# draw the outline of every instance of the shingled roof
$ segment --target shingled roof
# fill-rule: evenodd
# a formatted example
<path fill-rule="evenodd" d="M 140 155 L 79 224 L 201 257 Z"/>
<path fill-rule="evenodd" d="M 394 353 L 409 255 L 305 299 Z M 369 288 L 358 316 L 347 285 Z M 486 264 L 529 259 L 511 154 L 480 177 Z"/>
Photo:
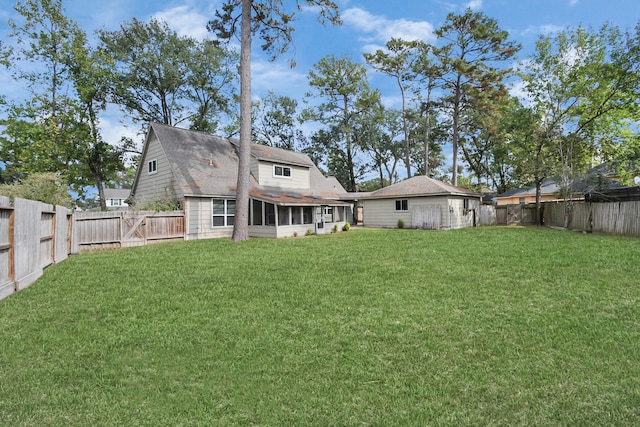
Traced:
<path fill-rule="evenodd" d="M 364 198 L 369 198 L 373 199 L 378 198 L 405 197 L 435 196 L 448 195 L 471 196 L 479 197 L 479 194 L 463 188 L 455 186 L 426 176 L 419 175 L 381 189 L 374 191 Z"/>
<path fill-rule="evenodd" d="M 151 123 L 149 132 L 155 135 L 168 160 L 177 184 L 184 196 L 235 196 L 237 180 L 238 160 L 238 141 L 199 132 L 156 123 Z M 306 154 L 257 144 L 251 144 L 251 155 L 260 160 L 306 167 L 310 168 L 311 189 L 299 195 L 312 198 L 336 198 L 346 193 L 344 189 L 335 178 L 324 176 Z M 251 187 L 255 194 L 266 193 L 281 193 L 282 189 L 272 189 L 259 186 L 255 178 L 251 176 Z"/>

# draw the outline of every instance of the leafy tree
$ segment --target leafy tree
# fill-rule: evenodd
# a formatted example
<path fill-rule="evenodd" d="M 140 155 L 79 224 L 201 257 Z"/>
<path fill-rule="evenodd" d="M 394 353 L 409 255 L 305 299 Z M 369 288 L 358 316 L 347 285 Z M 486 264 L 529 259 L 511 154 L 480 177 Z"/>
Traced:
<path fill-rule="evenodd" d="M 113 59 L 101 49 L 91 50 L 88 45 L 83 33 L 74 39 L 72 54 L 72 64 L 70 68 L 70 75 L 78 95 L 78 102 L 80 107 L 78 121 L 75 134 L 81 137 L 80 143 L 75 145 L 75 153 L 73 157 L 77 160 L 72 166 L 72 172 L 79 176 L 91 177 L 98 191 L 101 209 L 106 210 L 106 198 L 104 194 L 104 183 L 114 177 L 116 173 L 124 168 L 122 157 L 124 153 L 122 148 L 118 149 L 103 140 L 99 128 L 99 121 L 98 114 L 106 109 L 109 90 L 114 79 L 114 75 L 112 71 Z"/>
<path fill-rule="evenodd" d="M 496 21 L 480 12 L 473 12 L 468 8 L 463 15 L 449 14 L 446 21 L 435 33 L 445 43 L 437 53 L 443 68 L 443 88 L 448 94 L 443 98 L 451 115 L 452 139 L 452 160 L 453 165 L 452 184 L 457 185 L 458 159 L 458 150 L 460 141 L 461 121 L 465 111 L 479 105 L 482 96 L 486 97 L 487 103 L 498 92 L 504 91 L 503 81 L 509 70 L 496 68 L 499 62 L 509 60 L 521 47 L 508 39 L 508 32 L 500 29 Z M 472 91 L 476 102 L 472 104 L 470 97 Z"/>
<path fill-rule="evenodd" d="M 617 113 L 634 111 L 640 79 L 636 53 L 629 49 L 629 45 L 617 28 L 606 25 L 597 32 L 579 27 L 573 30 L 566 30 L 554 36 L 543 36 L 537 41 L 535 53 L 529 59 L 530 66 L 522 73 L 526 90 L 532 101 L 533 109 L 542 119 L 542 133 L 547 145 L 555 151 L 556 162 L 552 174 L 557 177 L 565 197 L 565 227 L 570 223 L 572 205 L 571 195 L 575 179 L 583 174 L 593 156 L 602 150 L 598 143 L 602 129 L 611 129 L 612 123 L 620 124 L 624 116 Z"/>
<path fill-rule="evenodd" d="M 66 186 L 59 175 L 51 172 L 45 173 L 35 173 L 19 181 L 9 184 L 4 184 L 0 185 L 0 194 L 13 199 L 17 197 L 25 199 L 40 201 L 49 204 L 71 207 L 72 201 Z"/>
<path fill-rule="evenodd" d="M 411 170 L 409 130 L 407 114 L 407 91 L 415 84 L 416 76 L 416 65 L 421 61 L 422 57 L 421 46 L 423 42 L 417 41 L 407 41 L 393 38 L 386 43 L 386 51 L 379 49 L 374 53 L 365 53 L 364 56 L 368 64 L 375 69 L 388 75 L 395 79 L 401 94 L 401 108 L 404 139 L 404 161 L 406 166 L 408 179 L 412 176 Z"/>
<path fill-rule="evenodd" d="M 317 142 L 323 143 L 328 156 L 335 159 L 340 158 L 343 165 L 348 174 L 348 178 L 342 182 L 348 191 L 355 191 L 358 176 L 361 169 L 357 156 L 362 150 L 362 139 L 355 134 L 358 124 L 359 117 L 369 115 L 381 108 L 379 92 L 370 88 L 367 80 L 366 69 L 362 64 L 356 63 L 345 57 L 340 58 L 330 55 L 320 59 L 309 73 L 309 82 L 313 92 L 307 93 L 307 98 L 315 97 L 324 101 L 317 105 L 306 109 L 303 113 L 303 119 L 311 121 L 317 121 L 329 128 L 329 132 L 325 132 L 322 138 L 316 138 Z"/>
<path fill-rule="evenodd" d="M 418 91 L 423 98 L 420 107 L 420 111 L 424 113 L 424 149 L 423 162 L 416 162 L 420 165 L 422 163 L 421 171 L 425 176 L 430 176 L 430 171 L 432 164 L 432 160 L 441 155 L 441 149 L 438 150 L 438 155 L 434 156 L 430 154 L 432 140 L 431 133 L 436 120 L 432 120 L 432 113 L 434 109 L 434 104 L 432 100 L 433 92 L 437 87 L 437 82 L 442 77 L 443 70 L 434 55 L 439 51 L 433 46 L 426 43 L 421 43 L 419 47 L 420 53 L 418 60 L 413 66 L 415 72 L 419 82 L 424 91 Z M 426 98 L 423 97 L 426 90 Z"/>
<path fill-rule="evenodd" d="M 185 90 L 187 99 L 191 101 L 194 110 L 190 115 L 191 129 L 213 134 L 218 130 L 222 116 L 228 116 L 234 114 L 233 102 L 237 97 L 237 68 L 238 56 L 236 52 L 216 46 L 214 42 L 206 40 L 194 45 L 188 60 L 189 72 L 186 79 L 187 84 Z"/>
<path fill-rule="evenodd" d="M 30 100 L 20 105 L 12 103 L 9 108 L 2 150 L 3 158 L 8 159 L 10 172 L 15 177 L 37 171 L 65 171 L 70 162 L 69 153 L 74 144 L 72 129 L 75 123 L 74 116 L 76 106 L 66 77 L 69 70 L 73 41 L 81 32 L 75 23 L 65 17 L 60 0 L 44 1 L 28 0 L 16 3 L 15 10 L 25 19 L 22 26 L 11 20 L 8 23 L 12 31 L 9 36 L 16 42 L 16 48 L 5 52 L 6 61 L 14 79 L 24 82 L 32 96 Z"/>
<path fill-rule="evenodd" d="M 298 111 L 298 104 L 296 100 L 286 96 L 277 96 L 271 90 L 267 97 L 258 104 L 254 113 L 255 119 L 253 123 L 253 138 L 257 143 L 289 150 L 295 150 L 297 142 L 304 141 L 304 137 L 301 131 L 296 127 L 296 118 Z"/>
<path fill-rule="evenodd" d="M 262 49 L 271 54 L 272 60 L 279 54 L 286 52 L 292 41 L 293 25 L 295 14 L 286 12 L 282 0 L 225 0 L 221 10 L 216 13 L 216 17 L 208 23 L 208 29 L 216 33 L 221 40 L 228 40 L 238 33 L 238 25 L 240 25 L 241 55 L 240 60 L 240 79 L 241 83 L 240 98 L 240 136 L 238 177 L 236 189 L 236 215 L 232 241 L 248 240 L 249 188 L 250 164 L 251 122 L 251 53 L 252 35 L 258 32 L 263 42 Z M 337 6 L 332 0 L 295 0 L 299 11 L 303 5 L 314 7 L 319 11 L 321 23 L 327 20 L 333 23 L 340 23 Z"/>
<path fill-rule="evenodd" d="M 403 134 L 403 127 L 402 112 L 398 110 L 384 109 L 381 114 L 380 121 L 373 117 L 368 122 L 368 129 L 362 133 L 361 140 L 361 144 L 363 149 L 371 158 L 373 162 L 373 167 L 378 173 L 378 184 L 382 187 L 397 182 L 397 165 L 402 161 L 404 154 L 404 143 L 401 138 Z"/>
<path fill-rule="evenodd" d="M 99 30 L 99 35 L 103 49 L 112 53 L 116 61 L 117 78 L 112 91 L 112 101 L 120 106 L 129 116 L 134 123 L 158 122 L 173 126 L 189 119 L 186 102 L 186 89 L 190 60 L 189 56 L 196 42 L 188 37 L 180 36 L 163 21 L 153 19 L 147 24 L 134 18 L 131 22 L 125 23 L 116 31 Z"/>

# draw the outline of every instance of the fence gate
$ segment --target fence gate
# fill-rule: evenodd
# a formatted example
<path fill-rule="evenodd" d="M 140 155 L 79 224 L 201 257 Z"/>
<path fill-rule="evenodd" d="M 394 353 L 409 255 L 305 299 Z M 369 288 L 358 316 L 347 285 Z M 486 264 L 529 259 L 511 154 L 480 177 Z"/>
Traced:
<path fill-rule="evenodd" d="M 142 213 L 138 214 L 129 212 L 122 215 L 122 237 L 121 241 L 123 247 L 144 245 L 146 241 L 146 215 Z"/>
<path fill-rule="evenodd" d="M 519 205 L 507 205 L 507 225 L 520 225 L 522 222 L 522 207 Z"/>
<path fill-rule="evenodd" d="M 441 221 L 441 211 L 440 206 L 417 206 L 413 208 L 412 215 L 412 226 L 416 228 L 423 229 L 436 230 L 440 229 Z"/>

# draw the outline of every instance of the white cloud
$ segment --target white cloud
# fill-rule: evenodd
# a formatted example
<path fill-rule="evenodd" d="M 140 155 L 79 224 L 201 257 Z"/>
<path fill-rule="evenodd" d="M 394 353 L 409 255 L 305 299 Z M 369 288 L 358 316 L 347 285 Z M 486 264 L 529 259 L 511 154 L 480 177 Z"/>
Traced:
<path fill-rule="evenodd" d="M 290 96 L 296 98 L 308 88 L 307 76 L 286 64 L 266 61 L 252 61 L 252 92 L 260 95 L 265 94 L 272 89 L 276 94 Z"/>
<path fill-rule="evenodd" d="M 530 26 L 521 34 L 528 35 L 532 34 L 537 35 L 548 35 L 552 34 L 557 33 L 565 29 L 564 27 L 551 24 L 544 24 L 546 25 L 534 26 Z"/>
<path fill-rule="evenodd" d="M 482 8 L 483 2 L 482 0 L 470 0 L 466 5 L 466 7 L 471 9 L 474 10 L 478 10 Z"/>
<path fill-rule="evenodd" d="M 189 8 L 189 6 L 180 6 L 170 9 L 158 12 L 152 17 L 164 21 L 168 24 L 170 28 L 174 30 L 180 35 L 192 37 L 198 40 L 202 40 L 206 38 L 210 35 L 206 27 L 210 17 L 196 10 Z"/>
<path fill-rule="evenodd" d="M 579 2 L 579 0 L 570 0 L 569 2 L 570 6 L 574 6 L 578 4 Z"/>
<path fill-rule="evenodd" d="M 415 40 L 432 41 L 435 37 L 433 33 L 434 29 L 432 24 L 426 21 L 412 21 L 404 19 L 393 20 L 382 16 L 377 16 L 372 14 L 365 10 L 358 8 L 352 8 L 345 10 L 342 14 L 342 18 L 345 24 L 369 35 L 368 41 L 381 41 L 385 43 L 392 38 L 397 38 L 410 41 Z"/>

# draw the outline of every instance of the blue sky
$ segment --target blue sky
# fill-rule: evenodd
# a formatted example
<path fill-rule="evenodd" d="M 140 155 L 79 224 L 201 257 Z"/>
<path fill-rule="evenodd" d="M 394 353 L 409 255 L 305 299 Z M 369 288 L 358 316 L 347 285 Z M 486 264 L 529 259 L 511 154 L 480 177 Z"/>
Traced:
<path fill-rule="evenodd" d="M 382 46 L 392 37 L 434 41 L 433 29 L 441 26 L 449 12 L 461 13 L 468 7 L 496 19 L 500 27 L 510 32 L 511 38 L 524 45 L 518 59 L 523 60 L 532 49 L 539 34 L 551 33 L 570 26 L 581 25 L 598 28 L 607 21 L 623 29 L 632 29 L 640 20 L 640 2 L 633 0 L 481 0 L 463 1 L 429 0 L 337 0 L 344 22 L 342 26 L 322 26 L 316 22 L 316 15 L 311 11 L 301 12 L 295 24 L 294 45 L 288 53 L 270 63 L 259 50 L 259 42 L 254 43 L 253 72 L 253 96 L 264 96 L 271 89 L 277 94 L 290 96 L 300 101 L 308 89 L 307 74 L 316 62 L 329 53 L 338 56 L 346 55 L 357 61 L 363 61 L 362 54 Z M 147 20 L 151 17 L 164 19 L 174 29 L 180 33 L 200 38 L 209 37 L 205 25 L 222 0 L 106 0 L 97 2 L 84 0 L 62 0 L 67 15 L 75 20 L 89 34 L 100 28 L 115 30 L 121 24 L 132 19 Z M 120 125 L 123 115 L 114 109 L 102 117 L 103 136 L 109 141 L 118 141 L 121 134 L 134 135 L 134 129 L 125 129 Z M 399 96 L 395 84 L 388 76 L 370 72 L 370 83 L 373 88 L 379 88 L 387 105 L 397 107 Z M 0 11 L 0 39 L 6 42 L 9 30 L 6 21 L 15 16 L 12 0 L 2 0 Z M 10 97 L 20 97 L 24 89 L 13 84 L 5 71 L 0 70 L 0 80 L 3 84 L 0 92 Z M 297 65 L 293 70 L 289 66 L 289 59 L 294 59 Z"/>

